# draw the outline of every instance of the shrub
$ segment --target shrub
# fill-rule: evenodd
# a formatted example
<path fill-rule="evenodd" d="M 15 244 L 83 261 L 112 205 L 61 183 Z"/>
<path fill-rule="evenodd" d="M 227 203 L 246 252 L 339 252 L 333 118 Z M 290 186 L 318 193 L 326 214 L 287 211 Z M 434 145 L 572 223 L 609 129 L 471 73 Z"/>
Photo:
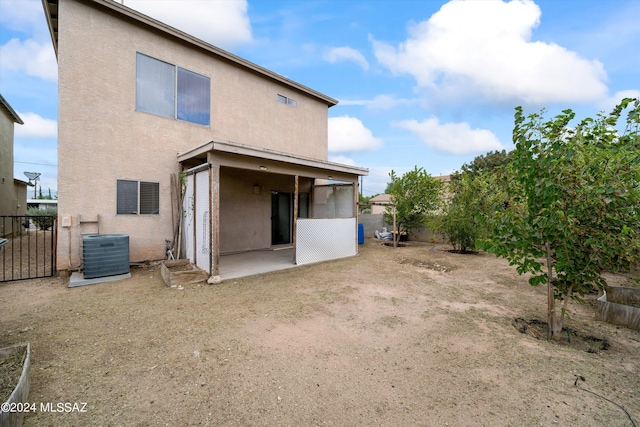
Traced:
<path fill-rule="evenodd" d="M 429 215 L 434 213 L 440 207 L 443 189 L 443 183 L 430 175 L 422 168 L 415 166 L 413 170 L 407 172 L 401 177 L 397 176 L 395 171 L 391 171 L 390 176 L 391 180 L 387 187 L 386 193 L 392 195 L 392 201 L 395 205 L 397 226 L 400 232 L 410 233 L 425 226 Z M 384 221 L 389 224 L 393 224 L 393 207 L 387 207 L 384 216 Z"/>
<path fill-rule="evenodd" d="M 53 225 L 54 221 L 57 216 L 57 208 L 51 208 L 41 209 L 34 207 L 27 209 L 27 215 L 31 221 L 35 224 L 38 229 L 42 230 L 46 230 L 50 229 Z"/>
<path fill-rule="evenodd" d="M 447 239 L 456 251 L 466 253 L 476 249 L 476 240 L 485 237 L 488 232 L 485 224 L 488 219 L 494 215 L 506 198 L 506 192 L 501 188 L 498 167 L 486 172 L 481 171 L 474 174 L 465 172 L 453 175 L 450 187 L 451 198 L 445 208 L 441 228 Z"/>
<path fill-rule="evenodd" d="M 456 252 L 467 253 L 475 248 L 475 243 L 478 236 L 478 225 L 475 220 L 474 213 L 466 210 L 462 207 L 457 205 L 451 205 L 444 217 L 442 229 L 447 239 L 453 247 Z"/>

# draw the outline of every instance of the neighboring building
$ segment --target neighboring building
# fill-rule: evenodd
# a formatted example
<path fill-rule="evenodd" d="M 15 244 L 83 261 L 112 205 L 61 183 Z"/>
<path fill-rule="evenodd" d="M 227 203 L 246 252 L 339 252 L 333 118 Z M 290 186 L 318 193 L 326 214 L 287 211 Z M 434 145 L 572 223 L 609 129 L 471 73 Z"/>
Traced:
<path fill-rule="evenodd" d="M 387 194 L 381 194 L 376 196 L 369 199 L 369 203 L 371 208 L 371 214 L 381 214 L 386 211 L 386 207 L 392 205 L 391 195 Z M 444 194 L 445 200 L 450 200 L 450 194 L 448 190 L 448 187 L 451 181 L 450 174 L 445 176 L 433 176 L 434 179 L 444 182 Z"/>
<path fill-rule="evenodd" d="M 441 175 L 439 176 L 433 176 L 434 179 L 439 180 L 444 182 L 446 187 L 451 181 L 451 179 L 450 175 Z"/>
<path fill-rule="evenodd" d="M 164 259 L 166 241 L 181 227 L 187 256 L 212 274 L 217 276 L 220 254 L 267 249 L 283 244 L 295 246 L 297 264 L 357 254 L 357 178 L 368 173 L 365 169 L 328 162 L 328 109 L 338 101 L 175 29 L 112 0 L 42 0 L 58 61 L 59 111 L 58 124 L 58 269 L 77 269 L 81 264 L 81 237 L 87 233 L 120 233 L 130 235 L 130 261 Z M 191 169 L 181 180 L 187 185 L 185 224 L 179 225 L 170 176 Z"/>
<path fill-rule="evenodd" d="M 391 205 L 391 195 L 387 194 L 381 194 L 376 196 L 369 199 L 371 210 L 371 214 L 382 214 L 386 212 L 386 207 Z"/>
<path fill-rule="evenodd" d="M 49 209 L 57 209 L 58 201 L 54 199 L 27 199 L 27 204 L 28 208 L 37 208 L 42 210 Z"/>
<path fill-rule="evenodd" d="M 0 216 L 7 216 L 26 215 L 27 205 L 27 187 L 31 184 L 14 178 L 14 127 L 15 123 L 22 125 L 23 121 L 0 93 Z M 10 222 L 0 221 L 0 236 L 4 236 L 14 228 Z"/>
<path fill-rule="evenodd" d="M 450 175 L 442 175 L 440 176 L 433 176 L 434 179 L 442 181 L 444 183 L 443 188 L 443 198 L 445 202 L 447 202 L 451 200 L 452 196 L 452 194 L 449 188 L 450 182 L 451 184 L 451 179 Z"/>

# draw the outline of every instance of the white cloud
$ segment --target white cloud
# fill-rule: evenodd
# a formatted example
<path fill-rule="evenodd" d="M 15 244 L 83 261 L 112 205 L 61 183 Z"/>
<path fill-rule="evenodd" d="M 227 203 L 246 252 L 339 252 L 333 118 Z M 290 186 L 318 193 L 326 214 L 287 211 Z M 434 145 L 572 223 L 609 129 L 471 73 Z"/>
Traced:
<path fill-rule="evenodd" d="M 57 81 L 57 63 L 52 44 L 41 44 L 31 39 L 22 41 L 15 38 L 10 40 L 5 44 L 0 47 L 0 69 L 6 69 L 18 72 L 23 72 L 28 75 L 38 77 L 50 81 Z"/>
<path fill-rule="evenodd" d="M 348 157 L 340 155 L 336 155 L 338 156 L 329 156 L 329 161 L 331 162 L 352 166 L 356 166 L 356 164 L 354 160 Z"/>
<path fill-rule="evenodd" d="M 227 49 L 252 41 L 252 33 L 250 21 L 247 13 L 248 5 L 246 0 L 226 0 L 208 1 L 190 0 L 170 1 L 126 0 L 125 5 L 187 33 L 214 45 Z"/>
<path fill-rule="evenodd" d="M 613 96 L 607 98 L 601 103 L 600 107 L 607 113 L 608 113 L 616 106 L 620 103 L 623 98 L 635 98 L 640 99 L 640 90 L 630 89 L 632 90 L 625 90 L 616 92 Z"/>
<path fill-rule="evenodd" d="M 373 101 L 369 100 L 341 100 L 343 99 L 339 100 L 339 104 L 342 106 L 364 106 L 368 105 Z"/>
<path fill-rule="evenodd" d="M 41 1 L 35 0 L 0 0 L 0 23 L 13 30 L 27 32 L 37 32 L 48 37 L 48 30 L 44 22 L 45 21 Z"/>
<path fill-rule="evenodd" d="M 382 94 L 376 96 L 371 100 L 340 100 L 340 105 L 347 106 L 365 106 L 371 110 L 389 110 L 399 106 L 406 106 L 419 104 L 420 100 L 418 99 L 397 98 L 390 95 Z"/>
<path fill-rule="evenodd" d="M 345 46 L 343 47 L 339 47 L 333 48 L 325 52 L 323 56 L 326 61 L 333 63 L 340 61 L 350 61 L 354 62 L 360 66 L 365 71 L 369 69 L 369 65 L 362 53 L 357 50 L 350 47 Z"/>
<path fill-rule="evenodd" d="M 414 105 L 420 101 L 417 99 L 410 99 L 396 98 L 392 96 L 382 94 L 375 97 L 368 106 L 369 109 L 376 110 L 389 110 L 399 106 L 410 105 Z"/>
<path fill-rule="evenodd" d="M 365 196 L 371 196 L 375 194 L 382 194 L 384 193 L 389 181 L 389 174 L 395 168 L 388 166 L 374 166 L 369 169 L 369 175 L 364 177 L 362 180 L 362 191 Z M 400 175 L 407 171 L 403 170 Z M 396 168 L 397 173 L 400 171 Z"/>
<path fill-rule="evenodd" d="M 27 182 L 28 178 L 24 175 L 24 171 L 37 172 L 41 173 L 40 179 L 38 183 L 38 192 L 41 187 L 45 195 L 50 187 L 54 191 L 57 187 L 57 150 L 55 143 L 47 144 L 34 144 L 27 141 L 16 141 L 14 152 L 14 177 Z M 33 195 L 34 188 L 29 186 L 28 193 L 30 199 Z"/>
<path fill-rule="evenodd" d="M 485 152 L 495 150 L 500 150 L 505 148 L 491 131 L 484 129 L 472 129 L 467 122 L 441 124 L 437 118 L 433 117 L 420 122 L 413 120 L 406 120 L 394 123 L 394 126 L 406 129 L 418 135 L 421 140 L 429 147 L 442 152 L 457 154 L 469 154 Z"/>
<path fill-rule="evenodd" d="M 18 137 L 52 138 L 57 138 L 57 121 L 44 118 L 37 114 L 32 112 L 24 113 L 18 113 L 18 114 L 24 123 L 23 125 L 16 125 L 14 128 L 15 136 Z"/>
<path fill-rule="evenodd" d="M 364 125 L 359 119 L 351 117 L 345 116 L 330 118 L 328 120 L 328 150 L 331 152 L 350 152 L 374 150 L 382 147 L 382 140 L 373 136 L 372 132 L 367 128 Z"/>
<path fill-rule="evenodd" d="M 587 102 L 599 100 L 606 96 L 607 88 L 604 82 L 608 78 L 600 61 L 581 58 L 578 54 L 556 44 L 531 40 L 532 30 L 539 25 L 541 13 L 540 9 L 533 1 L 515 0 L 506 3 L 501 1 L 453 1 L 446 4 L 429 19 L 410 28 L 409 38 L 397 47 L 370 38 L 378 61 L 396 74 L 409 74 L 416 79 L 418 87 L 433 91 L 442 97 L 471 98 L 480 96 L 490 100 L 544 104 L 558 102 Z"/>

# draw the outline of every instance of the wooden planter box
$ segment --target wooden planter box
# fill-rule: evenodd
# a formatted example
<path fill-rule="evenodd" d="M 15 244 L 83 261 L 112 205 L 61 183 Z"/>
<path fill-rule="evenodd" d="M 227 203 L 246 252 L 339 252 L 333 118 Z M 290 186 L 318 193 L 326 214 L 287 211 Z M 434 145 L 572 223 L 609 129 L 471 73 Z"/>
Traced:
<path fill-rule="evenodd" d="M 167 286 L 174 287 L 207 281 L 208 277 L 207 272 L 192 265 L 188 259 L 181 259 L 179 260 L 166 260 L 162 262 L 161 269 L 161 274 Z"/>
<path fill-rule="evenodd" d="M 13 346 L 0 349 L 0 359 L 8 356 L 18 350 L 26 347 L 26 353 L 21 374 L 18 383 L 8 399 L 5 403 L 10 405 L 9 408 L 11 410 L 15 409 L 16 404 L 27 403 L 30 386 L 30 343 Z M 21 427 L 23 422 L 24 411 L 10 412 L 6 412 L 0 411 L 0 426 L 5 427 Z"/>
<path fill-rule="evenodd" d="M 597 299 L 597 318 L 610 323 L 625 326 L 636 330 L 640 330 L 640 307 L 636 307 L 624 304 L 632 302 L 636 303 L 640 301 L 640 288 L 614 287 L 606 287 L 604 295 Z"/>

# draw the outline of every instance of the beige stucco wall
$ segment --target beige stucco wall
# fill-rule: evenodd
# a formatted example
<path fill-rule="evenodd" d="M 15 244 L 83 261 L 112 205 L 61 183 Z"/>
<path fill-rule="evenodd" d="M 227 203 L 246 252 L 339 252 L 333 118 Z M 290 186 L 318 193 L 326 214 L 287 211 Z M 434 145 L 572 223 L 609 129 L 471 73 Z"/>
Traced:
<path fill-rule="evenodd" d="M 26 184 L 18 183 L 14 181 L 14 128 L 15 124 L 14 119 L 4 108 L 0 108 L 0 216 L 8 215 L 25 215 L 27 208 L 27 188 Z M 0 237 L 12 232 L 15 227 L 8 221 L 0 221 Z"/>
<path fill-rule="evenodd" d="M 26 215 L 28 206 L 26 202 L 28 197 L 28 191 L 34 187 L 28 187 L 26 184 L 16 183 L 14 185 L 15 198 L 17 202 L 17 208 L 14 215 Z"/>
<path fill-rule="evenodd" d="M 189 47 L 73 0 L 60 0 L 58 52 L 59 72 L 58 188 L 59 210 L 58 269 L 74 268 L 79 265 L 81 233 L 98 231 L 95 224 L 80 225 L 79 218 L 94 219 L 100 215 L 100 233 L 124 233 L 130 236 L 131 261 L 164 258 L 164 239 L 172 236 L 169 182 L 171 173 L 179 172 L 175 154 L 215 138 L 326 160 L 327 156 L 327 105 L 310 96 Z M 201 74 L 211 77 L 211 127 L 202 126 L 135 111 L 135 72 L 137 51 Z M 160 182 L 160 215 L 116 215 L 116 179 Z M 278 93 L 297 100 L 297 108 L 277 102 Z"/>
<path fill-rule="evenodd" d="M 13 143 L 14 139 L 14 121 L 4 109 L 0 107 L 0 215 L 16 215 L 17 202 L 14 187 Z"/>
<path fill-rule="evenodd" d="M 371 214 L 384 214 L 385 210 L 386 212 L 386 208 L 385 206 L 377 205 L 372 205 L 371 208 Z"/>
<path fill-rule="evenodd" d="M 222 167 L 220 174 L 220 252 L 225 253 L 267 248 L 271 247 L 271 191 L 295 193 L 295 182 L 293 176 L 269 173 L 264 173 L 233 168 Z M 299 192 L 310 192 L 312 180 L 307 178 L 299 178 Z M 259 187 L 259 194 L 255 194 L 254 189 L 255 184 Z"/>

